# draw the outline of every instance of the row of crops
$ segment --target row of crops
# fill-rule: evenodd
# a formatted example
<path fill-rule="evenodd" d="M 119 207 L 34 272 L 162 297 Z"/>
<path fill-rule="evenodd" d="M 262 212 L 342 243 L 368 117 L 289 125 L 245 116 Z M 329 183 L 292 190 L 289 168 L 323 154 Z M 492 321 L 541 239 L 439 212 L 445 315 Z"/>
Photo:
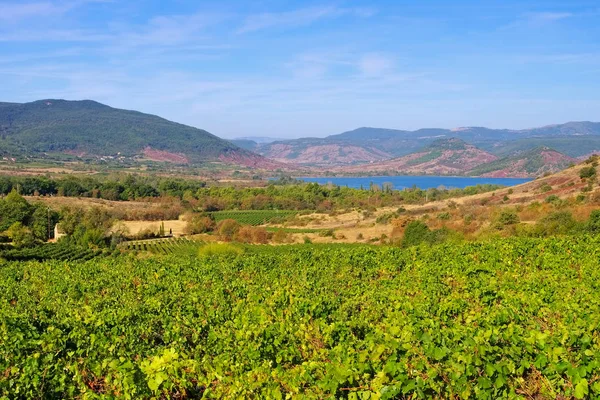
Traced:
<path fill-rule="evenodd" d="M 0 271 L 0 398 L 298 398 L 321 399 L 467 398 L 488 399 L 513 398 L 517 399 L 600 398 L 600 237 L 584 236 L 546 239 L 513 238 L 477 243 L 451 244 L 403 249 L 362 245 L 304 245 L 247 247 L 244 254 L 230 253 L 199 258 L 179 255 L 136 258 L 126 256 L 98 258 L 84 263 L 54 262 L 6 263 Z"/>
<path fill-rule="evenodd" d="M 126 250 L 135 251 L 146 251 L 155 254 L 169 255 L 170 254 L 180 254 L 191 250 L 193 251 L 197 250 L 199 246 L 199 242 L 183 237 L 178 238 L 170 238 L 133 241 L 125 242 L 123 246 Z"/>
<path fill-rule="evenodd" d="M 225 211 L 209 212 L 207 214 L 213 218 L 217 222 L 227 219 L 231 219 L 235 220 L 241 224 L 248 225 L 260 225 L 272 222 L 282 222 L 298 214 L 298 211 L 290 210 L 229 210 Z"/>
<path fill-rule="evenodd" d="M 8 246 L 0 248 L 0 258 L 8 261 L 49 260 L 71 260 L 86 261 L 104 254 L 103 250 L 95 249 L 91 249 L 87 247 L 82 247 L 64 243 L 48 243 L 36 247 L 17 249 Z"/>

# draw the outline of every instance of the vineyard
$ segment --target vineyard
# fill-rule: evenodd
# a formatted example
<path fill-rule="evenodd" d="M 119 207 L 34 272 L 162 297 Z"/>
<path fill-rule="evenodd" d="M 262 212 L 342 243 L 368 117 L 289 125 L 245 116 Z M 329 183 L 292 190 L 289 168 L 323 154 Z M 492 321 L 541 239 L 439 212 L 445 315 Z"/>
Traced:
<path fill-rule="evenodd" d="M 248 225 L 260 225 L 275 221 L 282 222 L 286 219 L 292 217 L 298 213 L 298 211 L 288 210 L 243 210 L 237 211 L 219 211 L 206 213 L 209 215 L 217 222 L 227 219 L 231 219 L 235 220 L 241 224 Z"/>
<path fill-rule="evenodd" d="M 406 249 L 360 245 L 247 246 L 243 255 L 229 254 L 198 258 L 178 255 L 138 258 L 127 255 L 101 258 L 85 262 L 6 262 L 0 269 L 0 398 L 341 398 L 354 399 L 433 398 L 522 399 L 600 398 L 600 237 L 583 236 L 543 239 L 500 239 L 488 242 L 416 247 Z"/>
<path fill-rule="evenodd" d="M 183 238 L 172 238 L 160 239 L 142 240 L 125 242 L 123 246 L 124 249 L 132 251 L 147 251 L 156 254 L 168 255 L 173 254 L 179 254 L 187 252 L 194 252 L 198 249 L 200 242 L 181 237 Z"/>
<path fill-rule="evenodd" d="M 0 259 L 4 259 L 9 261 L 46 260 L 54 260 L 87 261 L 106 253 L 101 250 L 96 250 L 84 247 L 77 246 L 69 244 L 57 243 L 50 243 L 31 248 L 15 249 L 11 247 L 4 247 L 0 248 Z"/>

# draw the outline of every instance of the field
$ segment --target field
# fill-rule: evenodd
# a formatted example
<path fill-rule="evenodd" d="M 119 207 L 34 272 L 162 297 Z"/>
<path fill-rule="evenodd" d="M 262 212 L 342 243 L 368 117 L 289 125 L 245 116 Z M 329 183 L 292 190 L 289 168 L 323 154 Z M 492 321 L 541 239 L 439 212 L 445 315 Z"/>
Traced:
<path fill-rule="evenodd" d="M 165 255 L 170 254 L 180 254 L 184 252 L 190 252 L 194 253 L 199 247 L 201 243 L 185 238 L 168 238 L 166 239 L 156 239 L 132 241 L 125 242 L 122 247 L 127 250 L 134 251 L 147 251 L 156 254 L 161 254 Z"/>
<path fill-rule="evenodd" d="M 227 211 L 220 211 L 207 213 L 217 222 L 227 219 L 232 219 L 242 224 L 253 225 L 261 225 L 278 220 L 284 220 L 297 214 L 297 211 L 289 210 L 231 210 Z"/>
<path fill-rule="evenodd" d="M 61 244 L 49 243 L 33 248 L 15 249 L 11 247 L 0 247 L 0 259 L 12 261 L 42 260 L 85 261 L 94 258 L 103 254 L 103 250 L 94 250 L 89 248 L 85 248 L 67 244 Z"/>
<path fill-rule="evenodd" d="M 360 399 L 425 398 L 525 398 L 538 399 L 600 397 L 600 298 L 598 294 L 600 237 L 583 236 L 541 239 L 510 238 L 491 241 L 406 249 L 361 245 L 244 246 L 245 252 L 200 257 L 190 254 L 138 257 L 133 254 L 82 261 L 6 262 L 0 271 L 0 398 L 337 398 Z"/>

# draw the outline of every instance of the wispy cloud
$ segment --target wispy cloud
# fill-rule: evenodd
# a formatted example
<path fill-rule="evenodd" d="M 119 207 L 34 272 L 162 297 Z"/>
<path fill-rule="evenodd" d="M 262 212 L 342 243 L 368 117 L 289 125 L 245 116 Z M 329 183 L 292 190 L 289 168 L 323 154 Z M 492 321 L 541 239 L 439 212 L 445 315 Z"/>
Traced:
<path fill-rule="evenodd" d="M 320 20 L 330 18 L 335 18 L 346 15 L 351 15 L 359 17 L 369 17 L 375 13 L 373 10 L 364 8 L 344 8 L 332 6 L 323 6 L 319 7 L 312 7 L 276 13 L 265 13 L 250 15 L 246 18 L 242 25 L 237 31 L 237 33 L 247 33 L 261 30 L 269 28 L 291 28 L 308 25 Z"/>
<path fill-rule="evenodd" d="M 539 24 L 550 23 L 570 18 L 575 16 L 575 14 L 568 12 L 536 12 L 532 13 L 524 14 L 523 18 L 527 21 L 533 24 Z"/>
<path fill-rule="evenodd" d="M 388 73 L 393 70 L 394 66 L 394 62 L 391 57 L 380 54 L 366 54 L 359 59 L 357 66 L 359 70 L 363 75 L 372 77 L 375 76 L 381 76 Z"/>
<path fill-rule="evenodd" d="M 0 3 L 0 20 L 7 22 L 18 22 L 24 19 L 40 17 L 46 17 L 63 14 L 77 7 L 92 3 L 101 3 L 112 2 L 112 0 L 74 0 L 72 1 L 53 1 L 31 2 L 10 2 Z"/>
<path fill-rule="evenodd" d="M 4 33 L 0 33 L 0 42 L 98 42 L 110 40 L 113 36 L 108 34 L 78 29 L 67 29 L 55 30 L 51 29 L 49 30 L 28 30 L 12 31 Z"/>

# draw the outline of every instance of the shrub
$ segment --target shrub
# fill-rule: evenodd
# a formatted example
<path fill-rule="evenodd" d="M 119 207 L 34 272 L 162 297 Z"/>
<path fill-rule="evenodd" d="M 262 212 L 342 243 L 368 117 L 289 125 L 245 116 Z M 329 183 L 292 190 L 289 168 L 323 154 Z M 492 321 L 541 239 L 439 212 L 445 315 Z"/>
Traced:
<path fill-rule="evenodd" d="M 519 224 L 520 220 L 519 216 L 515 213 L 515 212 L 506 210 L 501 212 L 496 221 L 495 227 L 500 230 L 507 226 Z"/>
<path fill-rule="evenodd" d="M 304 244 L 310 244 L 312 243 L 311 239 L 307 236 L 304 236 L 303 240 Z"/>
<path fill-rule="evenodd" d="M 540 191 L 543 193 L 544 193 L 548 192 L 552 190 L 552 187 L 547 183 L 545 183 L 539 187 Z"/>
<path fill-rule="evenodd" d="M 216 227 L 216 231 L 220 240 L 227 241 L 231 241 L 236 233 L 238 232 L 241 226 L 238 222 L 232 219 L 224 219 L 218 223 Z"/>
<path fill-rule="evenodd" d="M 238 231 L 234 234 L 233 239 L 240 242 L 245 243 L 251 243 L 266 244 L 268 240 L 268 234 L 265 228 L 261 227 L 241 226 Z"/>
<path fill-rule="evenodd" d="M 588 220 L 586 227 L 587 230 L 591 232 L 596 234 L 600 233 L 600 210 L 593 210 Z"/>
<path fill-rule="evenodd" d="M 363 240 L 364 238 L 363 234 L 362 233 L 358 233 L 357 237 L 355 238 L 358 240 Z"/>
<path fill-rule="evenodd" d="M 545 200 L 546 203 L 554 203 L 560 200 L 560 198 L 556 195 L 549 195 Z"/>
<path fill-rule="evenodd" d="M 231 244 L 215 243 L 210 243 L 201 247 L 198 251 L 199 257 L 224 256 L 237 256 L 243 254 L 243 249 L 239 247 L 235 246 Z"/>
<path fill-rule="evenodd" d="M 215 227 L 215 222 L 210 217 L 199 214 L 191 214 L 186 217 L 187 223 L 186 222 L 185 232 L 188 234 L 195 234 L 206 233 L 212 231 Z"/>
<path fill-rule="evenodd" d="M 596 174 L 596 169 L 594 166 L 591 166 L 587 167 L 583 167 L 580 171 L 579 175 L 581 179 L 585 179 L 594 177 Z"/>
<path fill-rule="evenodd" d="M 138 240 L 149 239 L 158 237 L 158 228 L 154 226 L 150 226 L 141 230 L 134 235 L 134 238 Z"/>
<path fill-rule="evenodd" d="M 389 224 L 392 219 L 396 216 L 394 213 L 384 213 L 376 218 L 376 223 L 379 224 Z"/>
<path fill-rule="evenodd" d="M 417 245 L 424 242 L 428 242 L 430 238 L 431 231 L 427 225 L 421 221 L 416 220 L 409 223 L 406 227 L 403 238 L 401 243 L 402 247 L 408 247 Z"/>
<path fill-rule="evenodd" d="M 334 231 L 333 229 L 329 229 L 319 232 L 319 236 L 324 237 L 333 237 L 335 236 Z"/>
<path fill-rule="evenodd" d="M 446 212 L 444 212 L 439 214 L 438 213 L 437 218 L 440 220 L 445 220 L 443 221 L 450 220 L 451 216 L 450 213 Z"/>
<path fill-rule="evenodd" d="M 463 221 L 465 225 L 470 225 L 475 218 L 473 214 L 468 214 L 463 217 Z"/>
<path fill-rule="evenodd" d="M 286 243 L 290 242 L 290 234 L 287 232 L 283 230 L 278 230 L 273 234 L 272 238 L 273 242 L 278 243 Z"/>
<path fill-rule="evenodd" d="M 557 211 L 549 214 L 536 223 L 534 231 L 537 236 L 547 236 L 572 233 L 576 231 L 578 227 L 578 224 L 571 213 L 567 211 Z"/>

